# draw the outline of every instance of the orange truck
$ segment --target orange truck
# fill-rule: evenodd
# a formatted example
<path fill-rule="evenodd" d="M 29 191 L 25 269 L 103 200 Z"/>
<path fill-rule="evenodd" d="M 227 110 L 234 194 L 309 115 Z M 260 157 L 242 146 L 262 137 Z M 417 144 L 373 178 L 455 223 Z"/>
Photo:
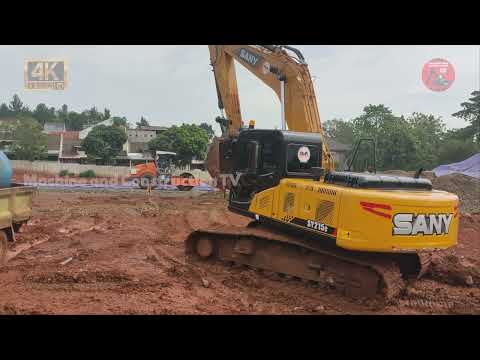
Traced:
<path fill-rule="evenodd" d="M 152 189 L 156 188 L 160 185 L 172 185 L 177 187 L 181 191 L 189 191 L 194 187 L 200 185 L 200 179 L 195 178 L 195 176 L 188 172 L 182 172 L 177 175 L 174 175 L 175 171 L 174 164 L 177 154 L 173 152 L 161 151 L 157 151 L 155 161 L 151 161 L 144 164 L 140 164 L 131 169 L 130 175 L 130 179 L 136 182 L 140 188 L 145 189 L 151 188 Z"/>

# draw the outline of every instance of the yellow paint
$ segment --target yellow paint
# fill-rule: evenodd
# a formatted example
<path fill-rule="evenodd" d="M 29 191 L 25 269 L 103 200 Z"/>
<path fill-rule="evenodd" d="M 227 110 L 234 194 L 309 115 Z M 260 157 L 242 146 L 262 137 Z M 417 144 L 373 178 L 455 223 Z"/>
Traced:
<path fill-rule="evenodd" d="M 316 212 L 319 205 L 323 200 L 324 208 L 329 209 L 329 202 L 333 202 L 333 209 L 328 221 L 321 222 L 337 229 L 336 242 L 338 246 L 346 249 L 362 251 L 395 252 L 403 252 L 433 249 L 441 249 L 448 248 L 457 244 L 459 217 L 458 210 L 458 197 L 453 194 L 441 191 L 357 189 L 310 180 L 309 179 L 282 179 L 278 186 L 256 194 L 251 204 L 249 211 L 305 230 L 306 228 L 290 223 L 293 218 L 318 221 L 316 217 Z M 442 213 L 453 214 L 448 234 L 436 235 L 393 235 L 393 216 L 398 213 L 427 214 L 435 214 Z M 380 209 L 374 209 L 382 213 L 391 215 L 387 218 L 373 213 L 366 210 L 361 206 L 361 202 L 389 205 L 392 210 Z"/>

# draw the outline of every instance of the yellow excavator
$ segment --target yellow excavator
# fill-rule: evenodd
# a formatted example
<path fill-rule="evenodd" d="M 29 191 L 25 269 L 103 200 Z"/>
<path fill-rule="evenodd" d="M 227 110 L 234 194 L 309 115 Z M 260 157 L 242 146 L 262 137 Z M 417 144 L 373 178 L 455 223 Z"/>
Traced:
<path fill-rule="evenodd" d="M 381 297 L 392 300 L 404 288 L 406 279 L 420 277 L 428 271 L 432 253 L 456 245 L 459 222 L 458 197 L 450 193 L 434 190 L 430 181 L 420 177 L 421 169 L 412 177 L 393 176 L 377 173 L 375 165 L 375 141 L 368 139 L 360 139 L 343 171 L 337 171 L 322 128 L 312 81 L 305 58 L 299 50 L 290 46 L 270 45 L 210 45 L 209 48 L 221 114 L 217 119 L 223 135 L 215 139 L 210 148 L 206 164 L 213 178 L 220 179 L 229 174 L 229 210 L 253 219 L 247 227 L 218 226 L 194 231 L 187 238 L 185 244 L 187 256 L 192 259 L 218 259 L 334 287 L 352 297 Z M 246 126 L 242 123 L 235 69 L 237 61 L 273 90 L 279 97 L 281 105 L 280 129 L 257 129 L 253 120 Z"/>

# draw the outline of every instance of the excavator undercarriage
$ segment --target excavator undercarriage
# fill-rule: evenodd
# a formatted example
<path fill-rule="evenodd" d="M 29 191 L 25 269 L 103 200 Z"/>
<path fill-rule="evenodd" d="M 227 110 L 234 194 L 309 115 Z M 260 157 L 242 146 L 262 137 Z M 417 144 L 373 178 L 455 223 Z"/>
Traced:
<path fill-rule="evenodd" d="M 332 287 L 352 298 L 382 298 L 387 301 L 394 300 L 405 286 L 405 280 L 419 278 L 429 270 L 431 252 L 404 254 L 380 254 L 348 251 L 335 246 L 328 246 L 307 236 L 300 237 L 296 234 L 277 229 L 273 226 L 265 226 L 254 220 L 246 228 L 239 228 L 224 226 L 198 230 L 190 234 L 186 242 L 186 254 L 192 259 L 214 259 L 246 265 L 258 270 L 265 270 Z"/>

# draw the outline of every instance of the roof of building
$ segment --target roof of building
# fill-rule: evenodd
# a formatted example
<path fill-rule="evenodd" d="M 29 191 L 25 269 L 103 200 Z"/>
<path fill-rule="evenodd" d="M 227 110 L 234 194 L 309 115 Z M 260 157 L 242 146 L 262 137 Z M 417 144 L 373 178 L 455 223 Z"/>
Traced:
<path fill-rule="evenodd" d="M 108 119 L 98 123 L 86 128 L 81 131 L 80 130 L 79 137 L 80 139 L 84 139 L 93 128 L 100 125 L 111 126 L 113 125 L 113 119 L 111 118 L 109 119 Z"/>
<path fill-rule="evenodd" d="M 159 126 L 141 126 L 137 129 L 141 130 L 152 131 L 161 131 L 169 129 L 167 128 L 169 127 Z"/>
<path fill-rule="evenodd" d="M 66 130 L 64 122 L 46 122 L 44 125 L 44 132 L 50 133 L 55 132 L 63 132 Z"/>

